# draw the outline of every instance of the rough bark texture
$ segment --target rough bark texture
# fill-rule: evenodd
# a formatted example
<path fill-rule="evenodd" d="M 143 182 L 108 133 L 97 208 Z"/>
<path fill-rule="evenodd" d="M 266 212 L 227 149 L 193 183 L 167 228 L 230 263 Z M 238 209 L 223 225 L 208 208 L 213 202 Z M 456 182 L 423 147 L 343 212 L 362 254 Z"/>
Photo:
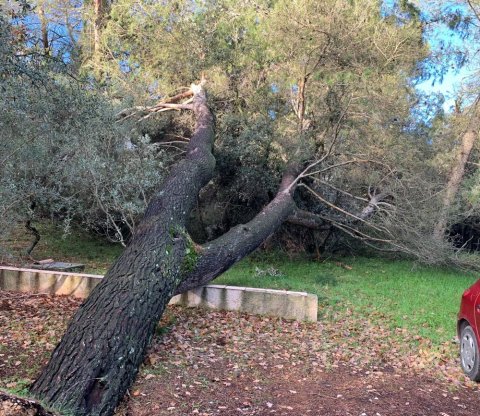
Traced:
<path fill-rule="evenodd" d="M 49 54 L 50 47 L 49 43 L 48 34 L 48 23 L 47 19 L 45 15 L 45 4 L 41 4 L 38 8 L 38 15 L 40 20 L 41 26 L 41 31 L 43 48 L 45 55 Z"/>
<path fill-rule="evenodd" d="M 389 195 L 386 193 L 378 193 L 380 194 L 370 195 L 370 199 L 366 207 L 358 214 L 358 218 L 365 221 L 372 217 L 375 212 L 378 208 L 378 204 L 384 200 Z"/>
<path fill-rule="evenodd" d="M 294 210 L 292 182 L 295 178 L 295 169 L 287 169 L 277 196 L 249 223 L 235 227 L 223 236 L 201 247 L 194 244 L 184 229 L 187 219 L 195 203 L 199 191 L 211 178 L 216 163 L 211 151 L 214 136 L 212 115 L 207 107 L 204 89 L 194 88 L 193 108 L 197 121 L 196 130 L 189 144 L 186 158 L 177 165 L 152 200 L 131 242 L 100 283 L 76 313 L 59 345 L 55 349 L 49 362 L 31 388 L 31 392 L 49 405 L 72 410 L 75 415 L 110 415 L 135 378 L 156 325 L 172 295 L 208 282 L 259 246 Z"/>
<path fill-rule="evenodd" d="M 285 221 L 291 224 L 298 225 L 308 228 L 321 231 L 325 231 L 330 229 L 331 227 L 323 218 L 311 212 L 299 209 L 296 209 Z"/>
<path fill-rule="evenodd" d="M 478 135 L 478 130 L 480 123 L 479 105 L 477 101 L 473 107 L 474 112 L 467 130 L 462 137 L 462 141 L 457 158 L 450 175 L 445 191 L 442 203 L 442 208 L 439 215 L 439 219 L 434 230 L 434 238 L 439 241 L 443 239 L 447 228 L 447 221 L 449 212 L 460 187 L 465 172 L 465 168 Z"/>
<path fill-rule="evenodd" d="M 184 266 L 185 258 L 191 244 L 183 226 L 200 190 L 210 179 L 215 163 L 211 150 L 213 139 L 213 118 L 207 106 L 204 92 L 200 91 L 194 98 L 193 108 L 197 118 L 196 132 L 190 141 L 186 158 L 178 164 L 151 202 L 131 242 L 89 297 L 76 313 L 59 345 L 55 349 L 48 364 L 31 388 L 32 393 L 50 405 L 71 410 L 77 415 L 110 415 L 134 379 L 156 325 L 166 305 L 180 282 Z"/>
<path fill-rule="evenodd" d="M 193 269 L 183 279 L 175 291 L 178 294 L 205 284 L 211 281 L 229 268 L 235 263 L 253 251 L 275 231 L 296 208 L 290 191 L 280 190 L 272 201 L 252 220 L 245 224 L 237 225 L 219 238 L 208 243 L 203 247 Z"/>
<path fill-rule="evenodd" d="M 277 230 L 280 225 L 295 211 L 296 207 L 293 197 L 295 188 L 293 184 L 300 170 L 301 165 L 297 161 L 293 161 L 287 166 L 275 198 L 258 214 L 248 223 L 235 226 L 222 236 L 205 244 L 200 250 L 194 266 L 185 274 L 174 294 L 178 294 L 210 282 L 244 257 L 253 251 L 273 233 Z"/>
<path fill-rule="evenodd" d="M 94 0 L 94 5 L 93 40 L 93 58 L 95 63 L 98 64 L 100 63 L 102 50 L 101 43 L 101 38 L 102 32 L 105 26 L 107 15 L 108 17 L 110 3 L 109 0 Z"/>

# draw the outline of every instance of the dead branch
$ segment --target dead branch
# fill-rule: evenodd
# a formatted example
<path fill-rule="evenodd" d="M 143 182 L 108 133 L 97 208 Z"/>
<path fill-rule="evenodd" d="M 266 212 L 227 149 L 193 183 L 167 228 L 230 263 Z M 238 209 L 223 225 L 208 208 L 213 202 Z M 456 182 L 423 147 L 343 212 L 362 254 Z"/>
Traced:
<path fill-rule="evenodd" d="M 173 103 L 177 103 L 182 100 L 193 96 L 193 93 L 191 89 L 189 88 L 184 92 L 165 99 L 161 102 L 165 104 Z"/>
<path fill-rule="evenodd" d="M 36 206 L 36 203 L 33 199 L 30 206 L 29 215 L 29 217 L 26 222 L 25 224 L 25 228 L 34 236 L 34 239 L 27 250 L 26 251 L 26 256 L 30 256 L 32 252 L 40 240 L 41 236 L 37 229 L 31 225 L 32 219 L 33 214 Z"/>
<path fill-rule="evenodd" d="M 308 228 L 316 230 L 329 230 L 330 226 L 326 224 L 325 220 L 321 217 L 315 214 L 305 210 L 297 209 L 294 213 L 287 218 L 286 221 L 291 224 L 298 225 Z"/>
<path fill-rule="evenodd" d="M 361 216 L 366 209 L 369 208 L 370 204 L 358 215 L 353 214 L 347 211 L 328 201 L 321 196 L 314 190 L 307 185 L 303 183 L 299 185 L 305 188 L 324 204 L 337 211 L 359 222 L 361 222 L 376 230 L 380 232 L 389 234 L 390 233 L 387 229 L 378 227 L 377 226 L 366 221 L 366 219 Z"/>
<path fill-rule="evenodd" d="M 390 172 L 391 171 L 393 170 L 387 165 L 385 163 L 374 160 L 368 159 L 359 159 L 355 158 L 355 159 L 350 160 L 332 165 L 326 167 L 312 172 L 306 173 L 302 177 L 307 177 L 322 173 L 335 168 L 357 163 L 359 164 L 364 163 L 368 163 L 380 165 L 387 168 Z"/>
<path fill-rule="evenodd" d="M 380 194 L 371 193 L 371 187 L 369 187 L 368 194 L 370 198 L 368 204 L 362 211 L 359 215 L 359 217 L 365 220 L 371 217 L 375 211 L 379 209 L 379 203 L 388 196 L 388 193 L 378 193 Z"/>
<path fill-rule="evenodd" d="M 144 120 L 149 118 L 153 115 L 159 113 L 172 110 L 178 110 L 176 111 L 185 110 L 192 110 L 193 108 L 192 104 L 190 104 L 193 100 L 193 98 L 183 103 L 179 104 L 171 103 L 160 103 L 155 106 L 149 108 L 143 109 L 143 113 L 147 112 L 147 114 L 139 119 L 137 123 Z"/>
<path fill-rule="evenodd" d="M 34 239 L 27 250 L 26 251 L 26 256 L 30 256 L 32 252 L 40 240 L 41 236 L 37 229 L 31 225 L 31 221 L 30 219 L 26 221 L 25 228 L 29 231 L 31 232 L 34 237 Z"/>
<path fill-rule="evenodd" d="M 163 100 L 152 106 L 137 106 L 128 108 L 121 111 L 116 115 L 117 122 L 122 121 L 140 114 L 147 114 L 139 120 L 143 120 L 149 117 L 153 114 L 169 110 L 180 110 L 185 109 L 190 110 L 193 108 L 191 104 L 193 97 L 193 92 L 191 88 L 189 90 L 171 97 L 166 98 Z M 185 99 L 188 98 L 188 100 L 182 103 L 178 102 Z"/>
<path fill-rule="evenodd" d="M 335 186 L 325 181 L 323 181 L 317 178 L 314 178 L 314 181 L 321 184 L 326 186 L 338 192 L 348 196 L 354 199 L 356 199 L 365 202 L 369 203 L 369 200 L 365 198 L 359 197 L 350 193 Z"/>

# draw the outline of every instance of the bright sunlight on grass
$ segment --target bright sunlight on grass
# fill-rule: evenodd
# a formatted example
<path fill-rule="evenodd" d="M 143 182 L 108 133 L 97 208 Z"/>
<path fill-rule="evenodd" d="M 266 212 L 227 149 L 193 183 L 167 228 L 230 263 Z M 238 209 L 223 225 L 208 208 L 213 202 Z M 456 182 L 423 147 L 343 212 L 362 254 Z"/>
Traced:
<path fill-rule="evenodd" d="M 462 292 L 475 281 L 476 277 L 458 271 L 420 266 L 410 261 L 395 261 L 376 258 L 342 258 L 341 261 L 331 260 L 320 262 L 304 259 L 292 259 L 270 256 L 261 256 L 257 255 L 241 262 L 215 281 L 214 283 L 310 292 L 318 295 L 320 316 L 328 320 L 336 310 L 350 309 L 353 314 L 360 315 L 379 325 L 386 326 L 391 329 L 405 328 L 413 335 L 429 338 L 435 344 L 440 344 L 449 340 L 455 336 L 456 317 Z M 343 266 L 350 266 L 351 270 Z"/>

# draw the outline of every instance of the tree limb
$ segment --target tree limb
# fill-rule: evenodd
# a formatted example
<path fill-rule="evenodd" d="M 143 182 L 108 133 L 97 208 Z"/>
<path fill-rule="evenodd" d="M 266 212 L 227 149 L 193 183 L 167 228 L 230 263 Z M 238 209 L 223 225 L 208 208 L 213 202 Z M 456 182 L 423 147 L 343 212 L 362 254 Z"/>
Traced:
<path fill-rule="evenodd" d="M 326 223 L 325 219 L 320 216 L 305 210 L 300 209 L 296 209 L 293 214 L 286 218 L 285 222 L 292 224 L 297 225 L 316 230 L 327 230 L 331 228 Z"/>
<path fill-rule="evenodd" d="M 389 232 L 386 229 L 377 227 L 377 226 L 366 221 L 367 216 L 372 214 L 378 201 L 370 202 L 367 206 L 360 214 L 356 215 L 347 211 L 328 201 L 321 196 L 315 191 L 307 185 L 302 183 L 298 186 L 302 186 L 310 192 L 318 199 L 323 203 L 331 208 L 340 212 L 348 217 L 352 218 L 357 221 L 364 223 L 367 225 L 380 232 Z"/>
<path fill-rule="evenodd" d="M 293 200 L 293 188 L 288 187 L 294 178 L 287 169 L 275 198 L 258 214 L 248 223 L 237 225 L 221 236 L 199 248 L 199 254 L 194 269 L 187 274 L 176 289 L 175 294 L 179 294 L 208 283 L 262 244 L 289 216 L 295 209 L 295 204 Z"/>
<path fill-rule="evenodd" d="M 29 247 L 26 251 L 26 256 L 30 256 L 32 252 L 40 240 L 41 236 L 37 229 L 31 225 L 31 223 L 34 211 L 36 206 L 36 201 L 32 200 L 30 207 L 29 217 L 26 222 L 25 227 L 34 237 L 34 239 Z"/>
<path fill-rule="evenodd" d="M 168 109 L 177 109 L 179 110 L 184 109 L 191 110 L 194 108 L 189 104 L 192 102 L 194 93 L 191 88 L 189 90 L 171 97 L 165 99 L 152 106 L 137 106 L 125 109 L 119 112 L 116 116 L 117 122 L 125 120 L 141 113 L 148 113 L 147 116 L 142 117 L 142 119 L 149 117 L 149 114 L 156 113 L 164 111 Z M 179 103 L 179 101 L 188 98 L 187 102 Z"/>
<path fill-rule="evenodd" d="M 40 240 L 41 236 L 37 229 L 31 225 L 31 221 L 30 219 L 26 221 L 25 228 L 33 234 L 34 238 L 34 239 L 27 250 L 26 251 L 26 256 L 30 256 L 32 252 Z"/>

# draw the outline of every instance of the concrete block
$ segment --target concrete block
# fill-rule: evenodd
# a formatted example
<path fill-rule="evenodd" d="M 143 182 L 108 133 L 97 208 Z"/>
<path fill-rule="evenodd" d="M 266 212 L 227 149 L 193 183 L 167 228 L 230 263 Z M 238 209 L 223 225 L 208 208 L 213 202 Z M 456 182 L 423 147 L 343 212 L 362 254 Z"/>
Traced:
<path fill-rule="evenodd" d="M 4 290 L 17 291 L 19 286 L 19 274 L 17 270 L 7 269 L 3 269 L 2 271 L 1 288 Z"/>
<path fill-rule="evenodd" d="M 187 292 L 186 295 L 186 302 L 185 306 L 192 307 L 200 306 L 202 303 L 202 296 L 204 291 L 204 287 L 200 287 Z"/>
<path fill-rule="evenodd" d="M 318 299 L 317 295 L 309 294 L 308 294 L 306 298 L 305 313 L 305 320 L 312 322 L 316 322 L 317 321 L 318 313 Z"/>
<path fill-rule="evenodd" d="M 259 313 L 265 315 L 271 316 L 275 316 L 287 318 L 285 314 L 288 304 L 288 296 L 286 292 L 282 293 L 273 292 L 266 291 L 262 297 L 262 308 Z M 252 311 L 251 313 L 256 313 Z"/>
<path fill-rule="evenodd" d="M 219 309 L 224 308 L 225 292 L 225 286 L 213 285 L 209 285 L 204 287 L 203 297 L 203 301 L 202 305 L 206 307 L 211 308 Z"/>
<path fill-rule="evenodd" d="M 288 304 L 286 305 L 285 316 L 287 319 L 304 320 L 305 316 L 305 303 L 306 295 L 291 294 L 288 298 Z"/>
<path fill-rule="evenodd" d="M 94 284 L 94 278 L 90 277 L 84 277 L 80 275 L 75 274 L 66 276 L 62 275 L 54 274 L 55 282 L 55 293 L 59 295 L 69 295 L 81 298 L 87 298 L 93 288 L 98 282 Z"/>
<path fill-rule="evenodd" d="M 222 285 L 208 285 L 173 297 L 170 304 L 192 307 L 203 306 L 214 309 L 220 309 L 281 317 L 288 319 L 317 321 L 318 305 L 317 296 L 301 292 L 293 292 L 278 290 L 239 287 Z M 0 289 L 5 290 L 63 295 L 69 295 L 82 298 L 86 298 L 103 277 L 95 275 L 26 269 L 0 267 Z"/>
<path fill-rule="evenodd" d="M 180 294 L 172 297 L 169 303 L 169 305 L 180 305 L 181 303 L 181 299 L 182 295 Z"/>
<path fill-rule="evenodd" d="M 277 291 L 272 289 L 256 288 L 248 288 L 248 291 L 254 293 L 263 293 L 268 292 L 273 293 Z"/>
<path fill-rule="evenodd" d="M 260 292 L 257 290 L 252 290 L 246 289 L 243 293 L 242 305 L 240 310 L 244 312 L 255 314 L 263 315 L 268 314 L 268 306 L 265 299 L 265 292 Z"/>
<path fill-rule="evenodd" d="M 25 292 L 54 294 L 61 295 L 70 295 L 81 298 L 86 298 L 94 287 L 100 282 L 103 276 L 74 273 L 70 273 L 16 268 L 0 268 L 0 289 Z"/>
<path fill-rule="evenodd" d="M 37 283 L 38 281 L 37 288 L 36 288 L 38 293 L 43 293 L 54 294 L 55 292 L 56 278 L 54 274 L 50 272 L 46 273 L 37 273 Z"/>
<path fill-rule="evenodd" d="M 35 282 L 34 278 L 36 274 L 37 273 L 29 270 L 21 270 L 18 274 L 17 292 L 18 291 L 23 292 L 27 292 L 31 291 L 34 286 Z"/>
<path fill-rule="evenodd" d="M 222 306 L 225 310 L 238 311 L 242 311 L 243 297 L 244 293 L 247 288 L 241 287 L 226 286 L 224 290 L 224 301 Z"/>
<path fill-rule="evenodd" d="M 224 289 L 230 286 L 224 285 L 217 285 L 213 284 L 211 285 L 207 285 L 204 287 L 213 288 L 220 289 Z"/>

